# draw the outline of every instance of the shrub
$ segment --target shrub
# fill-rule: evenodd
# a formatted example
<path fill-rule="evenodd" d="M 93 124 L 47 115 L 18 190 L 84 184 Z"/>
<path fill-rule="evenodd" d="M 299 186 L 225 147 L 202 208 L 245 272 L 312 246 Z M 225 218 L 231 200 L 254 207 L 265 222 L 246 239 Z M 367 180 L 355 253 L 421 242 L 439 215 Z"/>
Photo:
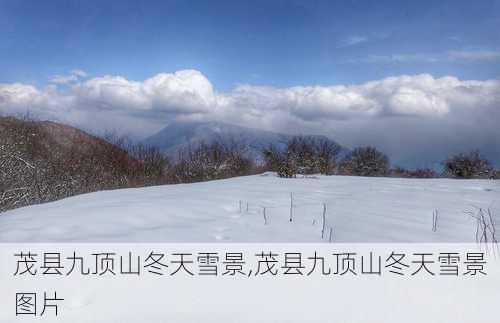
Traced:
<path fill-rule="evenodd" d="M 353 150 L 341 164 L 340 167 L 340 173 L 345 175 L 368 176 L 386 176 L 389 172 L 389 160 L 387 156 L 373 147 L 360 147 Z"/>
<path fill-rule="evenodd" d="M 297 168 L 297 172 L 301 174 L 310 174 L 315 173 L 318 168 L 318 161 L 316 157 L 316 150 L 315 143 L 313 139 L 301 136 L 295 136 L 290 139 L 287 144 L 285 151 L 286 160 L 291 163 Z"/>
<path fill-rule="evenodd" d="M 391 176 L 395 177 L 412 178 L 438 178 L 439 174 L 434 170 L 430 168 L 418 168 L 414 170 L 410 170 L 399 167 L 395 167 L 397 168 L 391 170 Z"/>
<path fill-rule="evenodd" d="M 290 178 L 295 177 L 298 171 L 297 162 L 297 156 L 295 153 L 291 152 L 286 149 L 282 151 L 271 145 L 271 146 L 263 150 L 263 155 L 266 167 L 266 169 L 277 172 L 279 177 Z"/>
<path fill-rule="evenodd" d="M 173 162 L 157 148 L 132 143 L 129 139 L 109 133 L 105 134 L 105 139 L 95 137 L 77 129 L 60 124 L 34 121 L 29 119 L 0 118 L 0 212 L 17 207 L 51 201 L 79 194 L 107 189 L 135 187 L 173 183 L 186 183 L 253 174 L 258 170 L 253 161 L 245 156 L 244 149 L 233 140 L 225 143 L 217 142 L 210 144 L 201 143 L 179 153 L 179 158 Z"/>
<path fill-rule="evenodd" d="M 279 168 L 281 163 L 283 162 L 284 154 L 278 149 L 273 145 L 268 146 L 270 147 L 265 148 L 262 150 L 262 154 L 264 161 L 264 166 L 266 170 L 271 171 L 277 171 Z"/>
<path fill-rule="evenodd" d="M 446 176 L 454 178 L 495 178 L 495 172 L 493 168 L 487 159 L 483 158 L 478 151 L 473 151 L 468 153 L 462 153 L 451 157 L 444 161 L 444 172 Z"/>
<path fill-rule="evenodd" d="M 330 175 L 334 173 L 336 166 L 337 158 L 340 151 L 340 146 L 333 142 L 327 139 L 320 139 L 315 142 L 315 147 L 317 162 L 318 169 L 320 173 L 326 175 Z"/>
<path fill-rule="evenodd" d="M 226 178 L 237 176 L 246 175 L 252 172 L 254 168 L 254 162 L 245 156 L 242 148 L 233 142 L 225 144 L 220 142 L 215 142 L 208 144 L 202 142 L 196 145 L 180 151 L 176 162 L 172 168 L 172 172 L 170 176 L 174 181 L 179 183 L 203 181 Z"/>
<path fill-rule="evenodd" d="M 263 151 L 263 155 L 266 166 L 270 170 L 276 171 L 280 177 L 294 177 L 298 174 L 304 174 L 304 175 L 316 173 L 327 174 L 331 174 L 334 172 L 337 156 L 341 148 L 332 141 L 325 138 L 295 136 L 288 141 L 284 150 L 280 150 L 273 146 L 269 147 Z"/>
<path fill-rule="evenodd" d="M 170 182 L 169 175 L 171 164 L 169 158 L 161 152 L 158 148 L 145 146 L 141 144 L 131 146 L 129 152 L 133 157 L 139 161 L 139 172 L 135 176 L 136 181 L 140 181 L 142 185 L 152 185 L 165 184 Z"/>
<path fill-rule="evenodd" d="M 127 152 L 100 139 L 73 128 L 49 122 L 39 122 L 28 119 L 21 120 L 13 118 L 0 118 L 0 177 L 0 212 L 17 207 L 51 201 L 82 193 L 127 186 L 131 184 L 132 175 L 137 171 L 138 162 L 129 156 Z"/>

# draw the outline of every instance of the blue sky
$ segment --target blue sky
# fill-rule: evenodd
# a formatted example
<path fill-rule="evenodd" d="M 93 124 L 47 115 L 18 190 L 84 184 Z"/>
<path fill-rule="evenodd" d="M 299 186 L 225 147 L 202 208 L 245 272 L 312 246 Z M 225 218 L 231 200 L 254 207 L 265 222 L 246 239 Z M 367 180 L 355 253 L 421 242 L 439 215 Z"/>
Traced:
<path fill-rule="evenodd" d="M 373 145 L 386 152 L 397 163 L 408 165 L 432 165 L 453 153 L 479 149 L 500 166 L 500 0 L 456 1 L 236 1 L 209 0 L 201 1 L 48 1 L 0 0 L 0 115 L 32 115 L 73 125 L 95 133 L 111 131 L 143 138 L 176 121 L 220 121 L 280 132 L 299 134 L 324 134 L 349 147 Z"/>
<path fill-rule="evenodd" d="M 48 1 L 0 0 L 0 82 L 19 82 L 42 85 L 53 75 L 66 73 L 74 69 L 84 70 L 90 75 L 119 75 L 136 80 L 141 80 L 160 72 L 171 72 L 187 68 L 199 70 L 211 80 L 217 90 L 226 91 L 240 84 L 262 84 L 280 87 L 313 84 L 356 84 L 392 75 L 429 73 L 435 76 L 453 75 L 461 79 L 490 79 L 500 77 L 500 1 L 124 1 Z"/>

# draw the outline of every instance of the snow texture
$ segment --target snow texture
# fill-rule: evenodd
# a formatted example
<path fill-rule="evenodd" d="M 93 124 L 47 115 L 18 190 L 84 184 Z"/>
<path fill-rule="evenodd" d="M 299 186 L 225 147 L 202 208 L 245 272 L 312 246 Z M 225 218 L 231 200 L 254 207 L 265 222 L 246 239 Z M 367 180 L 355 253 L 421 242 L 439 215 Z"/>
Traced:
<path fill-rule="evenodd" d="M 337 176 L 317 176 L 293 179 L 281 179 L 271 173 L 200 183 L 159 186 L 146 188 L 105 191 L 77 196 L 50 203 L 22 208 L 0 214 L 0 242 L 330 242 L 436 242 L 475 242 L 477 222 L 467 211 L 473 211 L 477 208 L 490 209 L 498 226 L 500 222 L 500 182 L 491 180 L 369 178 Z M 436 213 L 437 217 L 436 229 L 432 229 Z M 323 226 L 323 210 L 325 206 L 325 222 Z M 293 207 L 290 222 L 290 203 Z"/>

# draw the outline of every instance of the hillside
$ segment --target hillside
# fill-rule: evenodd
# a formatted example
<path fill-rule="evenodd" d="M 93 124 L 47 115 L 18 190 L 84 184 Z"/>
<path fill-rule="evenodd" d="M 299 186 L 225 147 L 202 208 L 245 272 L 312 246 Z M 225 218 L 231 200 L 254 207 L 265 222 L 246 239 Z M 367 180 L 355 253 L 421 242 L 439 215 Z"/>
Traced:
<path fill-rule="evenodd" d="M 103 140 L 72 127 L 54 122 L 23 120 L 12 118 L 0 118 L 0 211 L 25 205 L 50 201 L 74 195 L 113 187 L 127 174 L 139 166 L 137 161 L 130 158 L 127 152 Z"/>
<path fill-rule="evenodd" d="M 474 242 L 478 222 L 467 211 L 475 212 L 475 207 L 491 208 L 496 223 L 500 223 L 500 181 L 486 180 L 411 179 L 324 176 L 292 179 L 281 179 L 270 173 L 201 183 L 158 186 L 145 188 L 105 191 L 82 195 L 50 203 L 22 208 L 6 212 L 0 216 L 0 241 L 7 242 L 329 242 L 331 229 L 331 242 Z M 323 202 L 326 206 L 326 231 L 322 237 Z M 437 230 L 432 230 L 433 212 L 438 213 Z M 289 221 L 291 192 L 293 196 L 293 222 Z"/>

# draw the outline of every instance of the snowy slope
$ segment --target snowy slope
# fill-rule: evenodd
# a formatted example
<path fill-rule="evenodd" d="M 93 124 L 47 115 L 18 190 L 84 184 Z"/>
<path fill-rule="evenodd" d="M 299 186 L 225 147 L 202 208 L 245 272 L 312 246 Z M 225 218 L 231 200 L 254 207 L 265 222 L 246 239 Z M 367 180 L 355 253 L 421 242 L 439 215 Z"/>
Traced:
<path fill-rule="evenodd" d="M 272 174 L 265 174 L 210 182 L 107 191 L 77 196 L 56 202 L 9 211 L 0 215 L 0 242 L 7 242 L 203 242 L 315 242 L 328 241 L 331 226 L 333 242 L 474 242 L 476 222 L 464 211 L 472 210 L 474 206 L 486 208 L 491 207 L 500 223 L 500 182 L 487 180 L 409 179 L 345 177 L 341 176 L 320 176 L 312 178 L 281 179 Z M 327 232 L 321 240 L 323 202 L 327 207 Z M 431 232 L 433 210 L 438 212 L 438 232 Z M 293 222 L 289 222 L 290 206 L 290 193 L 293 193 Z M 264 220 L 263 211 L 266 207 L 267 225 Z"/>

